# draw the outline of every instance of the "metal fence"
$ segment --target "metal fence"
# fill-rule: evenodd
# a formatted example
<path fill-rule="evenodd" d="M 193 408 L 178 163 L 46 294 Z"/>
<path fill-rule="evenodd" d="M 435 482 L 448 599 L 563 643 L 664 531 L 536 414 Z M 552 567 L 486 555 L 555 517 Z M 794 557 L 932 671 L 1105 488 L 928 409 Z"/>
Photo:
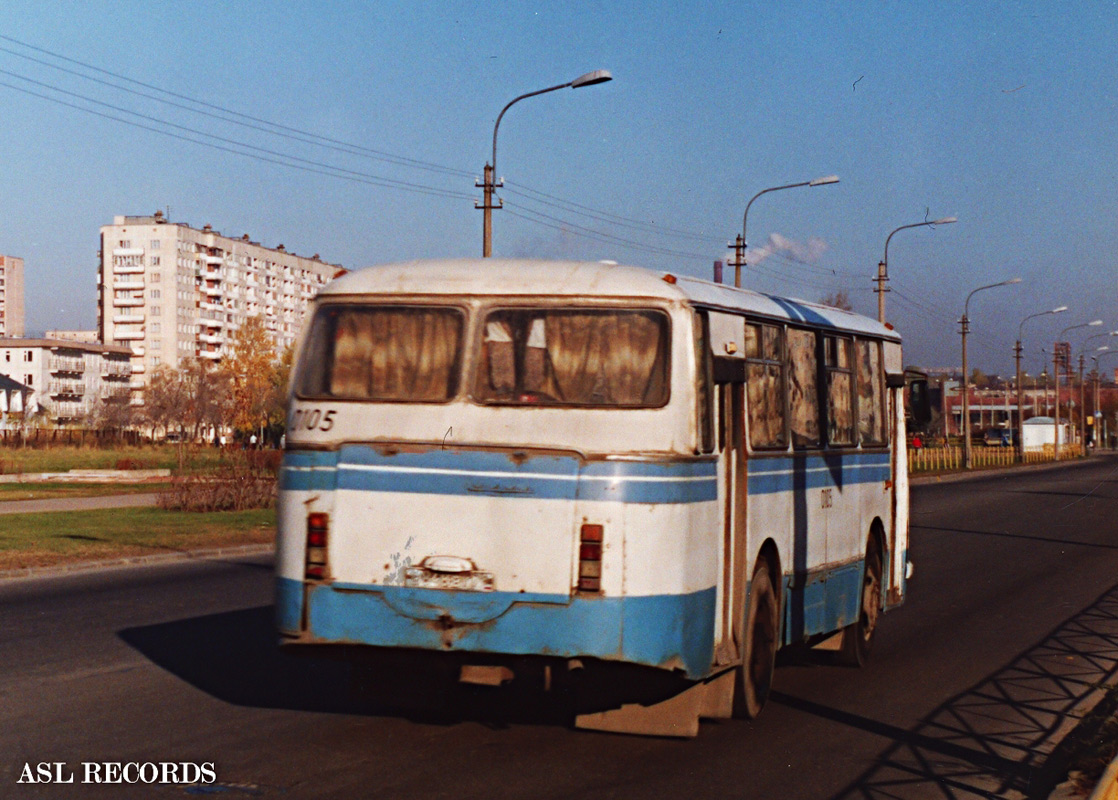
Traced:
<path fill-rule="evenodd" d="M 942 447 L 925 447 L 918 449 L 909 448 L 907 452 L 909 473 L 953 471 L 962 470 L 964 462 L 964 448 L 960 446 L 944 446 Z M 1013 465 L 1018 462 L 1016 447 L 993 447 L 977 446 L 972 448 L 972 467 L 977 469 Z M 1029 450 L 1025 452 L 1024 463 L 1041 463 L 1055 461 L 1053 447 L 1049 445 L 1040 450 Z M 1059 461 L 1081 457 L 1083 453 L 1081 444 L 1067 444 L 1060 447 Z"/>

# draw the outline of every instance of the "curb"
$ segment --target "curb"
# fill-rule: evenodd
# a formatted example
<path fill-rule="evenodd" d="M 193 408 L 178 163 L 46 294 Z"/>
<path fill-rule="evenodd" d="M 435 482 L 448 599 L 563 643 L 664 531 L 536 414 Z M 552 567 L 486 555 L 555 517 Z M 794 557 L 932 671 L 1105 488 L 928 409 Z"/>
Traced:
<path fill-rule="evenodd" d="M 1047 462 L 1036 464 L 1014 465 L 1005 467 L 966 471 L 962 470 L 931 475 L 918 475 L 909 474 L 909 485 L 922 485 L 957 482 L 1005 474 L 1035 472 L 1051 469 L 1058 469 L 1081 464 L 1089 463 L 1093 458 L 1108 455 L 1110 451 L 1104 454 L 1099 454 L 1078 459 L 1069 459 L 1058 462 Z"/>
<path fill-rule="evenodd" d="M 244 556 L 268 554 L 274 552 L 274 544 L 251 544 L 234 546 L 209 548 L 93 561 L 87 561 L 56 565 L 0 570 L 0 581 L 13 581 L 27 579 L 53 577 L 131 567 L 153 566 L 190 560 L 205 560 L 233 556 Z"/>

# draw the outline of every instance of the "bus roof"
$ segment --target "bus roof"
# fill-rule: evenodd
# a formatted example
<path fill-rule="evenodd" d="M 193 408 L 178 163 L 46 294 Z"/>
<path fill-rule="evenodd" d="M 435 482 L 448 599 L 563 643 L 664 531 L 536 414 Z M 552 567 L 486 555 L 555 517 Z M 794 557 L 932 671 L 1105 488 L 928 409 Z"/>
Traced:
<path fill-rule="evenodd" d="M 818 303 L 760 293 L 674 273 L 674 283 L 665 279 L 668 273 L 609 262 L 490 259 L 417 260 L 363 268 L 349 273 L 323 287 L 318 296 L 375 294 L 440 295 L 454 294 L 642 298 L 653 298 L 688 302 L 697 306 L 751 314 L 777 320 L 784 320 L 900 341 L 900 334 L 871 318 Z"/>

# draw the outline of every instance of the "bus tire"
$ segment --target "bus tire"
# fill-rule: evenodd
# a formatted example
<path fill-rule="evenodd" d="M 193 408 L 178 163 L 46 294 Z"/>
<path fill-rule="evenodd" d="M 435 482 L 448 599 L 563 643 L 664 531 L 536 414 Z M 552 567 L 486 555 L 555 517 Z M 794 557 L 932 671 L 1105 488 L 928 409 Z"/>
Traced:
<path fill-rule="evenodd" d="M 779 631 L 779 606 L 773 586 L 767 561 L 764 557 L 759 557 L 750 586 L 744 629 L 744 649 L 742 663 L 737 667 L 735 676 L 734 717 L 752 719 L 759 715 L 769 695 L 773 678 Z"/>
<path fill-rule="evenodd" d="M 882 608 L 882 558 L 879 545 L 872 539 L 867 549 L 863 579 L 861 587 L 858 621 L 843 630 L 842 646 L 839 656 L 839 662 L 847 666 L 862 667 L 868 659 Z"/>

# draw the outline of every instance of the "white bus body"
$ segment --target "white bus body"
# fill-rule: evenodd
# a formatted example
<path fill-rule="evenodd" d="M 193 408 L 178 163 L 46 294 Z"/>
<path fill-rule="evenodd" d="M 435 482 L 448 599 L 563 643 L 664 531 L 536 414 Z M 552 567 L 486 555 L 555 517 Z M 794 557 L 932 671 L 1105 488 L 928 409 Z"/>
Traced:
<path fill-rule="evenodd" d="M 794 643 L 834 645 L 857 663 L 864 659 L 879 612 L 904 600 L 908 544 L 908 505 L 900 339 L 891 329 L 853 313 L 694 279 L 612 264 L 487 259 L 404 263 L 353 271 L 322 289 L 300 345 L 292 386 L 278 510 L 277 615 L 282 644 L 337 645 L 439 652 L 461 664 L 463 679 L 497 683 L 514 675 L 502 662 L 535 657 L 560 670 L 615 662 L 678 675 L 694 688 L 659 718 L 640 704 L 578 717 L 584 727 L 693 735 L 699 716 L 756 715 L 767 694 L 776 647 Z"/>

